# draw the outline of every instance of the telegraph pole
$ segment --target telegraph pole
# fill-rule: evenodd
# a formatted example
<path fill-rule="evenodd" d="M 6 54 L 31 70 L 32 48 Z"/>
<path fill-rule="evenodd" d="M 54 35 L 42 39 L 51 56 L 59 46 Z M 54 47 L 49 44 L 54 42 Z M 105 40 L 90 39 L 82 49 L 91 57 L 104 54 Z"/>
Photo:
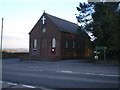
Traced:
<path fill-rule="evenodd" d="M 2 79 L 2 44 L 3 32 L 3 19 L 2 17 L 2 21 L 1 34 L 1 41 L 0 54 L 0 82 Z M 2 86 L 2 83 L 0 83 L 0 90 Z"/>
<path fill-rule="evenodd" d="M 1 33 L 1 53 L 2 51 L 2 45 L 3 33 L 3 19 L 2 17 L 2 22 Z"/>
<path fill-rule="evenodd" d="M 2 21 L 1 34 L 1 40 L 0 53 L 0 59 L 2 59 L 2 45 L 3 33 L 3 19 L 2 17 Z M 0 66 L 1 66 L 1 65 L 0 64 Z"/>

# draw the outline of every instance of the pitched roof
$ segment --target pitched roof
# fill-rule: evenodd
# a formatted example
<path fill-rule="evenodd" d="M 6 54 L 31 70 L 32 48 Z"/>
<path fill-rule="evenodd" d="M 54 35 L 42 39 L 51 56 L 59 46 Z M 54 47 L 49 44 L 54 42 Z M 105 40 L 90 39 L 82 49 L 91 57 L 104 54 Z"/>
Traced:
<path fill-rule="evenodd" d="M 40 19 L 38 21 L 29 33 L 30 34 L 33 30 L 36 25 L 40 22 L 43 15 L 46 15 L 58 28 L 61 32 L 66 32 L 70 33 L 77 34 L 83 37 L 89 37 L 90 38 L 87 33 L 84 33 L 84 34 L 80 32 L 78 32 L 79 26 L 76 24 L 66 20 L 59 18 L 55 16 L 53 16 L 49 14 L 44 12 Z"/>
<path fill-rule="evenodd" d="M 77 32 L 78 25 L 69 21 L 62 19 L 59 18 L 46 13 L 45 14 L 46 16 L 52 20 L 55 25 L 56 23 L 56 25 L 59 29 L 61 32 L 65 32 L 72 33 L 76 34 Z"/>

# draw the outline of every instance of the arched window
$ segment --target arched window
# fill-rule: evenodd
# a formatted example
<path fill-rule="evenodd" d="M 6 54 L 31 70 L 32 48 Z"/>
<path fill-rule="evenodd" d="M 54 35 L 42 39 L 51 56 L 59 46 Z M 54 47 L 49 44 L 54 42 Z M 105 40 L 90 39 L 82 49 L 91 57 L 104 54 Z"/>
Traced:
<path fill-rule="evenodd" d="M 52 48 L 55 48 L 56 46 L 56 39 L 54 38 L 52 38 Z"/>
<path fill-rule="evenodd" d="M 46 48 L 47 47 L 47 43 L 46 39 L 43 39 L 42 42 L 42 48 Z"/>
<path fill-rule="evenodd" d="M 66 48 L 68 48 L 68 41 L 66 41 L 65 44 Z"/>
<path fill-rule="evenodd" d="M 73 48 L 75 48 L 75 41 L 73 41 Z"/>
<path fill-rule="evenodd" d="M 80 50 L 80 42 L 78 42 L 78 47 Z"/>
<path fill-rule="evenodd" d="M 34 41 L 33 48 L 37 48 L 37 40 L 35 38 Z"/>
<path fill-rule="evenodd" d="M 42 31 L 43 33 L 46 32 L 46 28 L 43 28 Z"/>

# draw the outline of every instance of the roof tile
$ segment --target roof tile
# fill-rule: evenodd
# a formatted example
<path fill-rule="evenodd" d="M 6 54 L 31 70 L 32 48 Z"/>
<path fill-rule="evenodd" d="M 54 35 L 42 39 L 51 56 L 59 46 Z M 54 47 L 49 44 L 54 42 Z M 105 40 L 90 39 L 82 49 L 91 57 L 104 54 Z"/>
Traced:
<path fill-rule="evenodd" d="M 59 29 L 61 32 L 65 32 L 72 33 L 76 34 L 77 32 L 78 25 L 69 21 L 65 20 L 59 18 L 46 13 L 45 13 L 47 17 L 51 19 L 52 20 L 55 25 L 56 23 L 56 25 Z"/>

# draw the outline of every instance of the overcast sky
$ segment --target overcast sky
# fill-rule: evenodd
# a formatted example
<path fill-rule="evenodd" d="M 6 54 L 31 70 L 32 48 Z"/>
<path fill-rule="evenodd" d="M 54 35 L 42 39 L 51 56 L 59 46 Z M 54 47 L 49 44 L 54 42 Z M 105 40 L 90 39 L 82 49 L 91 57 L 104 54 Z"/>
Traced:
<path fill-rule="evenodd" d="M 77 13 L 76 7 L 79 6 L 79 2 L 83 0 L 0 0 L 0 21 L 2 21 L 2 18 L 4 18 L 4 28 L 3 37 L 4 35 L 3 42 L 3 48 L 29 48 L 29 34 L 28 34 L 36 23 L 43 13 L 44 9 L 45 11 L 45 12 L 63 19 L 65 19 L 72 22 L 77 23 L 76 16 L 75 18 L 75 13 Z M 1 26 L 1 22 L 0 23 Z"/>

